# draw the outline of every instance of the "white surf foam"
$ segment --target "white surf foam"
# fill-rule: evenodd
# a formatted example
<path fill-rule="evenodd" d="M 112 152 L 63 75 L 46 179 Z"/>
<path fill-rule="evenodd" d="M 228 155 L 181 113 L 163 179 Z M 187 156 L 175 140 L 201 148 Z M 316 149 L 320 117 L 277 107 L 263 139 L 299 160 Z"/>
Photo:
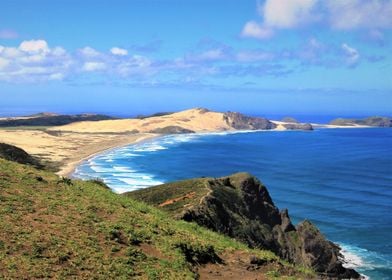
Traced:
<path fill-rule="evenodd" d="M 389 268 L 392 266 L 392 262 L 387 259 L 387 257 L 375 252 L 366 249 L 351 245 L 343 243 L 337 244 L 342 248 L 341 252 L 343 256 L 342 261 L 344 267 L 348 268 L 352 268 L 360 272 L 364 272 L 374 270 L 380 268 Z M 361 274 L 364 279 L 372 279 L 364 274 Z"/>

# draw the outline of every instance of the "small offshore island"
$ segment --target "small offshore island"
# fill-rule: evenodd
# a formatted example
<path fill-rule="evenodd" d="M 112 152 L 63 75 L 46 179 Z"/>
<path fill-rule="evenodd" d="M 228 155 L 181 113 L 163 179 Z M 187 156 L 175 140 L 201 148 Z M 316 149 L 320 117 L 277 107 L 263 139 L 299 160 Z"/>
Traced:
<path fill-rule="evenodd" d="M 0 200 L 2 204 L 0 243 L 0 274 L 8 278 L 22 277 L 43 278 L 92 278 L 96 277 L 115 278 L 120 277 L 142 279 L 290 279 L 358 279 L 362 277 L 355 270 L 345 267 L 339 246 L 327 240 L 315 225 L 308 221 L 293 225 L 287 210 L 278 210 L 271 198 L 267 189 L 258 179 L 247 173 L 240 173 L 221 178 L 200 178 L 170 183 L 123 194 L 115 194 L 100 180 L 81 181 L 66 178 L 82 160 L 105 150 L 168 134 L 247 130 L 310 130 L 314 128 L 381 127 L 392 126 L 391 118 L 371 118 L 364 120 L 336 120 L 327 125 L 308 124 L 298 123 L 294 118 L 286 118 L 281 121 L 273 121 L 232 112 L 223 113 L 197 108 L 176 113 L 165 113 L 131 119 L 118 119 L 102 115 L 84 115 L 64 116 L 52 114 L 42 114 L 18 118 L 4 118 L 0 120 Z"/>

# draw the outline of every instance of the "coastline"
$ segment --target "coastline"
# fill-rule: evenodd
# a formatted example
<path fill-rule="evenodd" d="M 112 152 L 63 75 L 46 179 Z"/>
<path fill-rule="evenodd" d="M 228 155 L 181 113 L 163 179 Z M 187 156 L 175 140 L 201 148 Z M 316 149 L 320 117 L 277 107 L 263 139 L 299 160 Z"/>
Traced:
<path fill-rule="evenodd" d="M 95 149 L 88 149 L 84 155 L 75 158 L 71 160 L 67 161 L 60 165 L 60 169 L 56 174 L 60 176 L 71 177 L 78 165 L 82 163 L 82 162 L 102 153 L 110 150 L 115 149 L 129 145 L 131 145 L 162 136 L 173 135 L 176 134 L 153 134 L 149 135 L 143 134 L 136 134 L 133 136 L 140 136 L 139 138 L 133 139 L 122 139 L 119 141 L 113 141 L 108 144 L 104 145 L 100 142 L 98 145 L 94 145 Z M 281 122 L 273 121 L 278 124 L 277 128 L 269 130 L 237 130 L 219 131 L 199 132 L 194 133 L 196 134 L 204 135 L 203 134 L 230 133 L 259 132 L 257 131 L 291 131 L 281 126 Z M 333 125 L 315 124 L 311 124 L 316 128 L 332 129 L 341 128 L 341 129 L 348 128 L 350 129 L 355 128 L 371 128 L 368 126 L 361 126 L 357 125 L 353 126 L 339 126 Z"/>
<path fill-rule="evenodd" d="M 133 138 L 120 139 L 117 141 L 113 141 L 109 143 L 104 144 L 100 143 L 91 147 L 85 151 L 85 154 L 78 156 L 70 160 L 65 162 L 64 164 L 60 165 L 60 170 L 56 174 L 60 176 L 68 177 L 72 177 L 72 175 L 78 165 L 84 161 L 89 159 L 97 155 L 110 150 L 119 148 L 124 146 L 136 144 L 141 142 L 155 138 L 161 136 L 156 134 L 147 135 L 143 134 L 139 135 L 135 134 Z"/>

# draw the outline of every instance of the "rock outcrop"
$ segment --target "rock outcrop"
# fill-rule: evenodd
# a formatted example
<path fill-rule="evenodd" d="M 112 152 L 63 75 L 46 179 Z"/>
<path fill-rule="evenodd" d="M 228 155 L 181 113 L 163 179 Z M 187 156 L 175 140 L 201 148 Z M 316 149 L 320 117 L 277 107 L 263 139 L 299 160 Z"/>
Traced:
<path fill-rule="evenodd" d="M 272 122 L 265 118 L 253 117 L 247 116 L 243 114 L 235 112 L 228 112 L 223 115 L 224 121 L 232 128 L 239 130 L 267 130 L 276 128 L 276 124 L 272 123 Z"/>
<path fill-rule="evenodd" d="M 307 123 L 287 123 L 282 125 L 288 130 L 313 130 L 313 126 L 311 124 Z"/>
<path fill-rule="evenodd" d="M 195 131 L 178 126 L 165 126 L 167 127 L 152 129 L 154 130 L 149 131 L 150 133 L 165 134 L 174 134 L 191 133 L 195 133 Z"/>
<path fill-rule="evenodd" d="M 315 225 L 308 221 L 304 221 L 295 227 L 292 223 L 287 210 L 280 211 L 274 204 L 265 186 L 254 177 L 246 173 L 239 173 L 227 177 L 219 178 L 203 178 L 171 183 L 129 193 L 128 195 L 134 198 L 139 199 L 168 211 L 175 217 L 191 222 L 195 222 L 202 226 L 229 236 L 241 241 L 253 248 L 269 249 L 290 262 L 312 268 L 322 276 L 333 278 L 351 278 L 356 279 L 360 277 L 358 273 L 351 269 L 344 268 L 340 259 L 341 255 L 339 247 L 325 238 Z M 176 196 L 181 196 L 181 199 L 176 199 Z"/>
<path fill-rule="evenodd" d="M 388 117 L 380 117 L 374 116 L 376 117 L 370 117 L 362 119 L 350 119 L 340 118 L 333 120 L 328 124 L 332 125 L 347 126 L 360 125 L 364 126 L 381 127 L 392 127 L 392 119 Z"/>

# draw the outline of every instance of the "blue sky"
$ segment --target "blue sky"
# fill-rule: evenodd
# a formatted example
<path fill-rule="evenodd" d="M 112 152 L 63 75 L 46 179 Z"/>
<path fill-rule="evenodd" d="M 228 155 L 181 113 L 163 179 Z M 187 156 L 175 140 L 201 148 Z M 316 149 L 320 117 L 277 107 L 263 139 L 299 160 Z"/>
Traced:
<path fill-rule="evenodd" d="M 158 1 L 89 1 L 42 1 L 3 0 L 0 5 L 0 111 L 4 115 L 46 111 L 69 112 L 98 112 L 128 115 L 158 111 L 177 110 L 200 106 L 218 110 L 237 110 L 257 114 L 322 114 L 345 115 L 392 114 L 392 18 L 392 0 L 277 0 L 255 1 L 240 0 Z"/>

